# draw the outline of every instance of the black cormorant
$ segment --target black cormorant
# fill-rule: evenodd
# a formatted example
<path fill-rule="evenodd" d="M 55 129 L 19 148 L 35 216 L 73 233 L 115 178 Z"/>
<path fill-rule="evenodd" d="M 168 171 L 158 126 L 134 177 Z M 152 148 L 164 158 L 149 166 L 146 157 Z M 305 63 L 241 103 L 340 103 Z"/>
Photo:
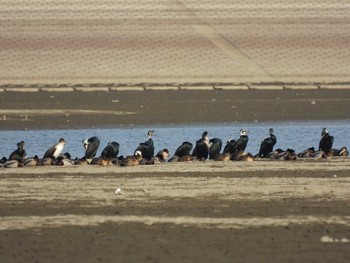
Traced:
<path fill-rule="evenodd" d="M 261 143 L 259 152 L 258 156 L 262 158 L 267 158 L 268 154 L 272 152 L 273 150 L 274 145 L 276 144 L 277 140 L 276 136 L 274 135 L 274 131 L 271 127 L 269 130 L 270 137 L 265 138 Z"/>
<path fill-rule="evenodd" d="M 101 157 L 108 158 L 112 159 L 117 158 L 117 157 L 119 153 L 119 147 L 120 147 L 119 143 L 115 142 L 109 142 L 108 144 L 103 150 L 101 154 Z"/>
<path fill-rule="evenodd" d="M 20 162 L 22 162 L 24 159 L 26 155 L 26 152 L 24 148 L 25 144 L 25 142 L 23 141 L 17 143 L 17 149 L 11 153 L 8 159 L 11 160 L 16 160 Z"/>
<path fill-rule="evenodd" d="M 204 132 L 203 133 L 201 139 L 197 140 L 196 142 L 196 146 L 193 151 L 192 155 L 196 157 L 197 160 L 206 160 L 208 157 L 209 152 L 210 144 L 207 131 L 206 131 Z"/>
<path fill-rule="evenodd" d="M 327 129 L 325 128 L 324 127 L 321 133 L 321 139 L 319 143 L 319 150 L 323 151 L 327 154 L 331 152 L 332 150 L 333 143 L 334 141 L 334 137 L 330 135 Z"/>
<path fill-rule="evenodd" d="M 154 143 L 152 139 L 152 138 L 154 131 L 155 130 L 151 130 L 147 132 L 148 140 L 142 143 L 136 148 L 134 156 L 135 154 L 136 156 L 136 152 L 139 151 L 141 152 L 143 158 L 150 160 L 154 155 Z"/>
<path fill-rule="evenodd" d="M 214 159 L 218 156 L 219 156 L 222 146 L 222 140 L 218 138 L 213 138 L 209 140 L 210 147 L 209 152 L 209 159 Z"/>
<path fill-rule="evenodd" d="M 92 137 L 88 139 L 84 139 L 83 142 L 84 147 L 86 151 L 85 152 L 85 156 L 84 154 L 85 159 L 91 159 L 95 157 L 100 144 L 100 140 L 95 136 Z"/>

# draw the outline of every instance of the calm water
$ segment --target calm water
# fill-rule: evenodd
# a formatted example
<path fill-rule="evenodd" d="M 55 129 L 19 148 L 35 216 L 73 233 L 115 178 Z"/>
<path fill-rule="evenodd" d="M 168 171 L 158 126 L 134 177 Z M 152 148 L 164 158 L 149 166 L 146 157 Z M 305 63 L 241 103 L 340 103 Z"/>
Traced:
<path fill-rule="evenodd" d="M 33 156 L 37 154 L 40 158 L 48 148 L 57 142 L 60 137 L 66 138 L 66 145 L 63 152 L 70 152 L 73 158 L 84 156 L 84 149 L 82 145 L 82 139 L 97 136 L 101 142 L 98 155 L 110 141 L 117 141 L 120 145 L 120 151 L 119 155 L 127 155 L 132 154 L 139 143 L 147 140 L 146 134 L 149 129 L 154 129 L 155 133 L 153 138 L 156 152 L 167 147 L 172 155 L 178 146 L 184 141 L 189 141 L 195 144 L 195 141 L 200 138 L 203 131 L 208 131 L 210 138 L 217 137 L 223 139 L 223 146 L 229 138 L 238 139 L 240 128 L 249 129 L 249 141 L 246 151 L 256 154 L 259 150 L 261 140 L 268 136 L 268 131 L 270 127 L 274 129 L 277 140 L 276 147 L 284 149 L 289 148 L 293 148 L 298 152 L 312 146 L 317 149 L 322 128 L 326 127 L 335 138 L 333 148 L 339 148 L 343 146 L 350 147 L 350 120 L 345 121 L 296 122 L 251 123 L 236 123 L 221 125 L 220 124 L 171 126 L 140 127 L 105 129 L 58 130 L 9 131 L 0 131 L 0 157 L 9 155 L 16 147 L 17 142 L 23 140 L 26 142 L 26 146 L 27 156 Z"/>

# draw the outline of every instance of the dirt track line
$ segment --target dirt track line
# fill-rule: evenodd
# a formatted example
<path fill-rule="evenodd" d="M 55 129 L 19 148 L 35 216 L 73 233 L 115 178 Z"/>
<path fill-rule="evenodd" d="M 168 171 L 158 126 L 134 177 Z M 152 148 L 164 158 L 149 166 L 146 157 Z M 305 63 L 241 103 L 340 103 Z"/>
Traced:
<path fill-rule="evenodd" d="M 228 57 L 235 61 L 239 61 L 242 67 L 246 67 L 247 70 L 253 72 L 257 75 L 263 77 L 267 81 L 275 81 L 270 74 L 253 60 L 244 53 L 237 47 L 232 43 L 225 38 L 218 32 L 204 21 L 191 10 L 178 0 L 175 0 L 168 4 L 174 9 L 179 11 L 183 14 L 186 14 L 191 21 L 193 21 L 192 28 L 197 32 L 204 37 L 209 41 Z"/>
<path fill-rule="evenodd" d="M 283 227 L 293 225 L 324 224 L 334 224 L 346 226 L 350 226 L 350 216 L 336 216 L 328 217 L 302 216 L 274 217 L 239 218 L 219 218 L 197 217 L 188 217 L 184 216 L 174 217 L 144 216 L 133 216 L 135 215 L 125 216 L 77 215 L 59 215 L 55 216 L 28 216 L 0 217 L 0 231 L 7 230 L 22 230 L 36 228 L 40 228 L 72 226 L 95 226 L 107 223 L 123 224 L 132 223 L 137 223 L 147 225 L 168 224 L 179 225 L 184 227 L 215 228 L 225 229 L 227 228 L 240 229 L 264 227 Z"/>

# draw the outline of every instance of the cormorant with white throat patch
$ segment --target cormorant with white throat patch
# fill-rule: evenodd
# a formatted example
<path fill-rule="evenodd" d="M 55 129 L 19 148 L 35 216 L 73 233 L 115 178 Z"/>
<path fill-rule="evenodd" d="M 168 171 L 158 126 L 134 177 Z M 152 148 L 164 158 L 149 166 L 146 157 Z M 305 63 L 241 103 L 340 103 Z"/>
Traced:
<path fill-rule="evenodd" d="M 330 135 L 327 129 L 325 128 L 324 127 L 321 133 L 321 138 L 319 144 L 319 150 L 324 151 L 326 154 L 331 153 L 334 140 L 334 137 Z"/>

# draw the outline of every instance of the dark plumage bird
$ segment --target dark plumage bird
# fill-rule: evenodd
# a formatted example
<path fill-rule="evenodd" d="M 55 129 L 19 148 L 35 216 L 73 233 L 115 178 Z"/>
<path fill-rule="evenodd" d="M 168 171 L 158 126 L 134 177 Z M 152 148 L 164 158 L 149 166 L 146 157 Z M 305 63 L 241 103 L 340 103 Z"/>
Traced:
<path fill-rule="evenodd" d="M 209 152 L 210 144 L 207 131 L 206 131 L 204 132 L 203 133 L 201 139 L 197 140 L 196 142 L 196 146 L 193 151 L 192 155 L 196 157 L 197 160 L 206 160 L 208 157 Z"/>
<path fill-rule="evenodd" d="M 187 141 L 185 141 L 177 148 L 174 155 L 170 158 L 169 158 L 168 162 L 177 162 L 181 160 L 191 159 L 192 157 L 192 155 L 190 153 L 193 147 L 193 144 Z"/>
<path fill-rule="evenodd" d="M 48 158 L 44 158 L 40 160 L 39 165 L 44 166 L 51 166 L 56 164 L 55 161 L 56 159 L 55 158 L 47 157 Z"/>
<path fill-rule="evenodd" d="M 0 168 L 2 164 L 3 165 L 5 162 L 6 164 L 7 159 L 8 158 L 4 157 L 0 160 Z"/>
<path fill-rule="evenodd" d="M 327 152 L 320 150 L 316 151 L 315 151 L 311 157 L 315 159 L 331 159 L 333 156 L 332 152 Z"/>
<path fill-rule="evenodd" d="M 8 168 L 12 168 L 23 167 L 23 163 L 17 160 L 13 159 L 14 160 L 7 160 L 3 165 L 3 167 Z"/>
<path fill-rule="evenodd" d="M 65 140 L 62 138 L 60 138 L 58 143 L 50 147 L 45 153 L 43 157 L 43 159 L 49 158 L 54 159 L 58 157 L 61 153 L 63 149 L 65 144 Z"/>
<path fill-rule="evenodd" d="M 128 156 L 123 159 L 120 164 L 122 166 L 135 166 L 139 165 L 143 158 L 142 157 L 142 153 L 139 151 L 135 151 L 135 154 L 132 156 Z"/>
<path fill-rule="evenodd" d="M 235 140 L 231 138 L 229 139 L 228 139 L 223 151 L 223 153 L 229 153 L 229 154 L 234 152 L 234 148 L 235 146 L 236 140 Z"/>
<path fill-rule="evenodd" d="M 296 160 L 297 158 L 297 156 L 294 150 L 289 148 L 285 151 L 284 151 L 280 149 L 275 150 L 279 152 L 279 154 L 278 152 L 275 156 L 274 154 L 274 159 L 283 160 Z"/>
<path fill-rule="evenodd" d="M 209 140 L 210 147 L 209 150 L 209 159 L 214 159 L 218 156 L 219 156 L 222 146 L 222 140 L 218 138 L 213 138 Z"/>
<path fill-rule="evenodd" d="M 23 165 L 27 167 L 31 167 L 40 165 L 39 164 L 39 160 L 40 161 L 38 156 L 36 155 L 33 157 L 26 158 L 23 162 Z"/>
<path fill-rule="evenodd" d="M 179 158 L 178 159 L 179 162 L 188 162 L 195 161 L 196 159 L 196 157 L 190 154 L 188 155 L 186 155 Z"/>
<path fill-rule="evenodd" d="M 248 131 L 243 129 L 241 129 L 240 132 L 240 138 L 237 140 L 236 141 L 232 140 L 228 141 L 227 145 L 225 147 L 224 153 L 227 153 L 231 154 L 231 160 L 238 160 L 239 156 L 243 154 L 249 140 L 248 133 Z"/>
<path fill-rule="evenodd" d="M 108 158 L 112 159 L 117 158 L 117 157 L 119 153 L 119 147 L 120 147 L 119 143 L 115 142 L 109 142 L 108 144 L 103 150 L 101 154 L 101 157 L 105 158 L 109 159 Z"/>
<path fill-rule="evenodd" d="M 83 157 L 79 159 L 77 157 L 74 161 L 74 164 L 77 165 L 88 165 L 90 164 L 88 160 L 84 157 Z"/>
<path fill-rule="evenodd" d="M 237 160 L 240 161 L 254 161 L 254 156 L 250 153 L 243 153 L 245 154 L 241 154 L 238 158 Z"/>
<path fill-rule="evenodd" d="M 346 148 L 345 146 L 341 148 L 338 154 L 338 156 L 349 156 L 349 151 L 348 153 L 347 146 Z"/>
<path fill-rule="evenodd" d="M 88 139 L 84 139 L 83 142 L 84 147 L 86 151 L 85 152 L 85 156 L 84 154 L 85 159 L 91 159 L 95 157 L 100 144 L 100 140 L 95 136 L 92 137 Z"/>
<path fill-rule="evenodd" d="M 154 158 L 155 161 L 164 162 L 169 158 L 169 150 L 165 148 L 162 150 L 160 150 Z"/>
<path fill-rule="evenodd" d="M 339 149 L 332 149 L 332 155 L 335 156 L 347 156 L 349 155 L 349 151 L 348 153 L 347 147 L 342 147 Z"/>
<path fill-rule="evenodd" d="M 241 129 L 240 132 L 240 138 L 237 140 L 233 149 L 235 150 L 233 151 L 240 151 L 244 152 L 244 151 L 246 148 L 248 141 L 249 141 L 248 132 L 247 130 Z"/>
<path fill-rule="evenodd" d="M 324 127 L 321 133 L 321 138 L 319 144 L 319 150 L 323 151 L 327 154 L 331 152 L 332 150 L 333 143 L 334 141 L 334 137 L 330 135 L 327 129 L 325 128 Z"/>
<path fill-rule="evenodd" d="M 23 141 L 17 143 L 17 149 L 11 153 L 8 159 L 11 160 L 16 160 L 20 162 L 22 162 L 24 159 L 26 155 L 26 152 L 24 148 L 25 144 L 25 142 Z"/>
<path fill-rule="evenodd" d="M 135 156 L 136 154 L 136 152 L 139 151 L 141 152 L 142 157 L 149 160 L 150 159 L 154 156 L 154 143 L 152 139 L 152 138 L 154 131 L 155 130 L 151 130 L 147 132 L 148 140 L 140 144 L 136 149 L 134 153 Z"/>
<path fill-rule="evenodd" d="M 100 157 L 96 157 L 91 160 L 90 165 L 109 166 L 112 165 L 112 158 L 109 158 L 101 156 Z"/>
<path fill-rule="evenodd" d="M 67 152 L 63 154 L 60 154 L 54 161 L 54 165 L 63 166 L 68 166 L 73 165 L 75 164 L 73 160 L 71 160 L 71 154 Z"/>
<path fill-rule="evenodd" d="M 284 151 L 285 150 L 280 149 L 282 148 L 278 148 L 276 149 L 267 155 L 267 158 L 272 159 L 278 159 Z"/>
<path fill-rule="evenodd" d="M 190 153 L 193 147 L 193 144 L 189 142 L 186 141 L 182 143 L 176 150 L 174 155 L 180 157 L 180 158 L 187 155 L 190 155 Z"/>
<path fill-rule="evenodd" d="M 315 151 L 314 147 L 311 147 L 297 154 L 297 157 L 306 158 L 312 157 L 314 155 Z"/>
<path fill-rule="evenodd" d="M 67 166 L 74 165 L 75 163 L 74 161 L 70 159 L 70 154 L 67 155 L 65 154 L 61 155 L 60 155 L 56 158 L 55 163 L 55 165 L 62 166 Z"/>
<path fill-rule="evenodd" d="M 274 145 L 276 144 L 277 140 L 276 136 L 274 135 L 274 131 L 271 127 L 269 130 L 270 137 L 265 138 L 261 143 L 260 148 L 258 155 L 261 158 L 267 158 L 268 154 L 272 152 L 273 150 Z"/>
<path fill-rule="evenodd" d="M 231 159 L 231 155 L 228 153 L 220 153 L 222 154 L 218 154 L 214 159 L 214 161 L 230 161 Z"/>
<path fill-rule="evenodd" d="M 284 156 L 284 160 L 297 160 L 297 156 L 294 150 L 292 149 L 287 149 L 285 154 Z"/>
<path fill-rule="evenodd" d="M 63 153 L 65 154 L 61 154 L 56 158 L 60 157 L 66 159 L 71 159 L 71 154 L 68 152 Z"/>

